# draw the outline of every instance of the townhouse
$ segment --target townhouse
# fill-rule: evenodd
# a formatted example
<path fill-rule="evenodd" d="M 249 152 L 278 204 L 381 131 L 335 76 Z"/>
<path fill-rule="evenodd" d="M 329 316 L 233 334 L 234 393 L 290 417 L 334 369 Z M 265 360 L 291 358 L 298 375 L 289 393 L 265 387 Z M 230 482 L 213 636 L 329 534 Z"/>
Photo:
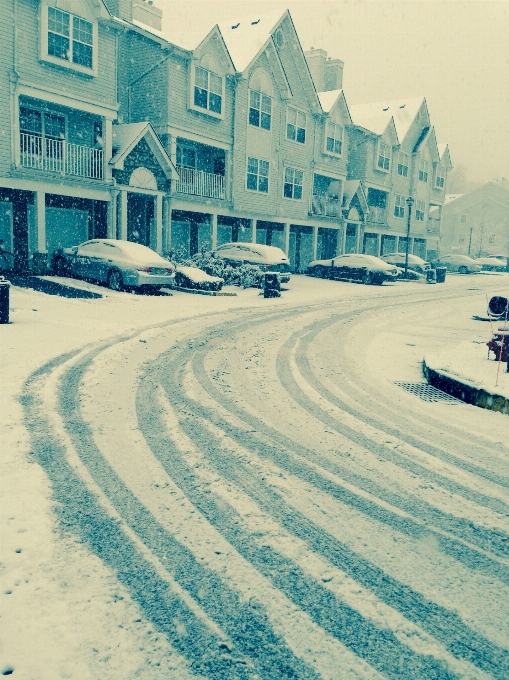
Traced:
<path fill-rule="evenodd" d="M 488 255 L 501 255 L 509 258 L 509 180 L 503 179 L 491 181 L 466 194 L 460 195 L 447 195 L 442 214 L 442 254 L 461 254 L 476 257 Z"/>
<path fill-rule="evenodd" d="M 214 26 L 204 38 L 162 35 L 160 10 L 147 0 L 2 0 L 7 20 L 0 25 L 4 87 L 0 89 L 0 237 L 14 254 L 14 267 L 44 272 L 53 251 L 97 236 L 137 241 L 163 253 L 190 255 L 232 240 L 276 245 L 288 252 L 294 271 L 304 271 L 309 261 L 348 252 L 384 253 L 405 247 L 407 196 L 415 197 L 411 228 L 411 251 L 421 255 L 438 248 L 446 175 L 451 166 L 448 149 L 438 147 L 424 99 L 349 107 L 342 89 L 343 62 L 316 48 L 304 53 L 288 10 Z"/>
<path fill-rule="evenodd" d="M 118 124 L 117 77 L 118 40 L 124 26 L 112 16 L 103 0 L 2 0 L 3 20 L 0 25 L 0 46 L 2 63 L 0 97 L 0 237 L 14 257 L 12 267 L 19 270 L 45 271 L 53 250 L 96 237 L 128 238 L 126 193 L 142 197 L 150 196 L 152 209 L 133 201 L 132 218 L 139 228 L 133 227 L 131 233 L 142 231 L 141 240 L 160 250 L 162 243 L 162 197 L 168 193 L 171 180 L 176 177 L 175 168 L 148 121 L 135 126 Z"/>
<path fill-rule="evenodd" d="M 452 168 L 448 147 L 438 147 L 425 98 L 415 98 L 354 106 L 350 108 L 354 124 L 351 134 L 351 142 L 348 179 L 363 179 L 367 196 L 368 212 L 364 227 L 362 252 L 377 255 L 406 250 L 408 219 L 408 211 L 411 210 L 409 251 L 423 258 L 437 256 L 439 247 L 441 211 L 444 203 L 447 172 Z M 411 196 L 414 204 L 409 206 L 407 200 Z"/>

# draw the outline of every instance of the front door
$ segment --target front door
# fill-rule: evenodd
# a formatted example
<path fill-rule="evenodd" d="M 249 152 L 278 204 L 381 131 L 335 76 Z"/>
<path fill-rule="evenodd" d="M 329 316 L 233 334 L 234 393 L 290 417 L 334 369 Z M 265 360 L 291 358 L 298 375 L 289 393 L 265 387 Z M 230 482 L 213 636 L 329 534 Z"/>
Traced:
<path fill-rule="evenodd" d="M 127 241 L 136 242 L 149 247 L 151 246 L 151 241 L 154 236 L 155 197 L 148 195 L 128 192 L 128 218 Z"/>

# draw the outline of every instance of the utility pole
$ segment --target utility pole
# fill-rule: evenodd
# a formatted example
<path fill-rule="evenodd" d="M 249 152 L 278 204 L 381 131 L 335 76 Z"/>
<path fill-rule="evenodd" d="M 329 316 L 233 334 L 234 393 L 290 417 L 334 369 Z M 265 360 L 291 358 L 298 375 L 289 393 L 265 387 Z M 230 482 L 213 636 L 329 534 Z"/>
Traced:
<path fill-rule="evenodd" d="M 410 236 L 411 216 L 411 212 L 414 201 L 413 197 L 410 196 L 406 199 L 406 203 L 408 207 L 407 228 L 406 244 L 405 255 L 405 263 L 404 278 L 408 281 L 408 270 L 409 248 Z"/>
<path fill-rule="evenodd" d="M 472 224 L 470 227 L 470 232 L 468 250 L 468 256 L 470 256 L 471 252 L 471 250 L 472 236 L 474 227 Z"/>

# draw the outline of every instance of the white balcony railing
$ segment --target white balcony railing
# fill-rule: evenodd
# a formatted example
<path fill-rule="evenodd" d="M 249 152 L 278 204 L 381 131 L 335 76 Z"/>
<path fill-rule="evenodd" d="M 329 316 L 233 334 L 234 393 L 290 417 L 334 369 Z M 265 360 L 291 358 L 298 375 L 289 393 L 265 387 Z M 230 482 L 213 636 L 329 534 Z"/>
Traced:
<path fill-rule="evenodd" d="M 178 193 L 221 199 L 225 199 L 225 187 L 224 176 L 178 165 L 177 168 L 179 174 L 180 180 L 176 182 L 175 188 Z"/>
<path fill-rule="evenodd" d="M 312 198 L 312 214 L 332 217 L 336 217 L 340 215 L 339 202 L 339 198 L 335 198 L 327 194 L 314 194 Z"/>
<path fill-rule="evenodd" d="M 78 176 L 93 179 L 103 179 L 103 149 L 95 149 L 90 147 L 68 143 L 63 140 L 44 138 L 39 135 L 20 133 L 20 163 L 24 167 Z"/>

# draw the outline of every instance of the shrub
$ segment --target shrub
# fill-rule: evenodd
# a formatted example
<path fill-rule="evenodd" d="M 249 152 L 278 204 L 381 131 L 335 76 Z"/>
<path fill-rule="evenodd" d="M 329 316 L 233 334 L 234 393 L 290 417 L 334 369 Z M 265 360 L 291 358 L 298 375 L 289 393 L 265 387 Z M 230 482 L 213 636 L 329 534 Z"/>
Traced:
<path fill-rule="evenodd" d="M 168 253 L 168 258 L 176 264 L 197 267 L 212 276 L 217 276 L 224 279 L 224 285 L 236 285 L 244 288 L 260 286 L 261 272 L 257 266 L 246 264 L 242 264 L 238 266 L 232 266 L 220 258 L 216 258 L 209 252 L 201 252 L 190 257 L 178 252 Z"/>

